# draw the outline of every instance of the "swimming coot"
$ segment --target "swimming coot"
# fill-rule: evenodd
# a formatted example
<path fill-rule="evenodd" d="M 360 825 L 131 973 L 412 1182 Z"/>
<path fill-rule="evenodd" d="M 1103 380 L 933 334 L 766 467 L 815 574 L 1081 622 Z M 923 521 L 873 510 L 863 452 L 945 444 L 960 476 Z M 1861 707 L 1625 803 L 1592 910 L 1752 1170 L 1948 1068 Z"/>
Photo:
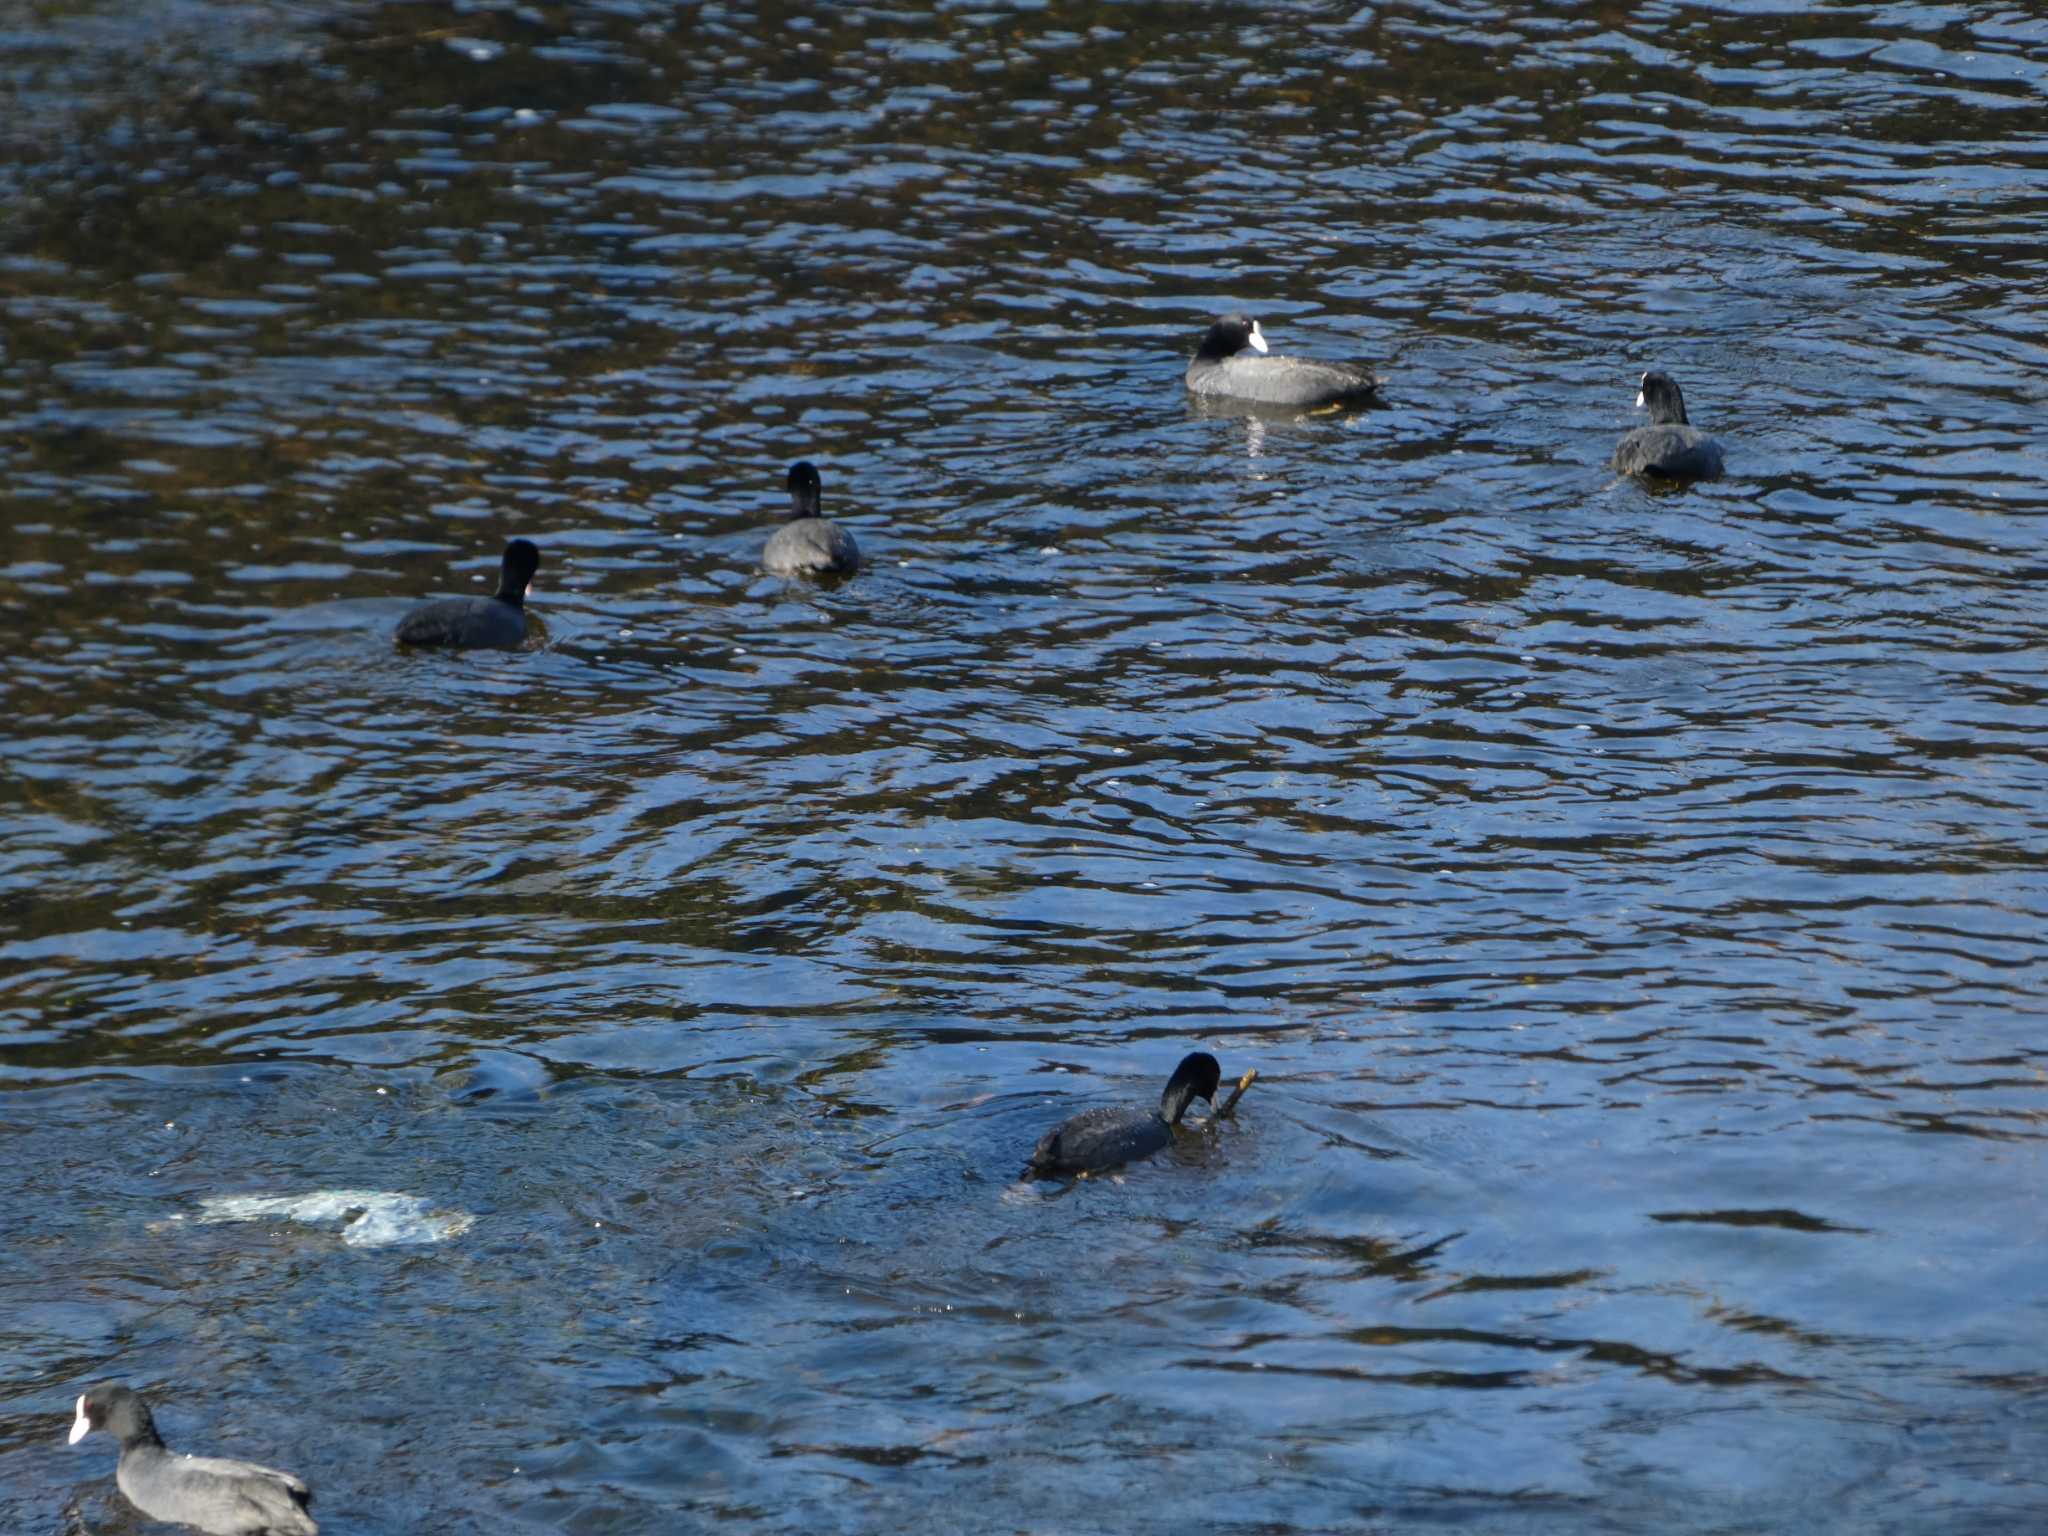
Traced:
<path fill-rule="evenodd" d="M 1373 394 L 1377 381 L 1359 369 L 1272 355 L 1256 320 L 1234 313 L 1213 322 L 1185 374 L 1186 388 L 1195 394 L 1281 406 L 1312 406 L 1364 400 Z"/>
<path fill-rule="evenodd" d="M 121 1446 L 115 1481 L 124 1495 L 149 1519 L 183 1524 L 217 1536 L 317 1536 L 318 1526 L 306 1511 L 312 1495 L 305 1482 L 289 1474 L 246 1462 L 173 1454 L 163 1445 L 144 1400 L 124 1385 L 102 1383 L 79 1397 L 68 1443 L 75 1444 L 96 1428 L 110 1433 Z"/>
<path fill-rule="evenodd" d="M 528 629 L 524 605 L 527 589 L 540 562 L 536 546 L 522 537 L 509 541 L 502 558 L 500 583 L 495 596 L 435 599 L 415 606 L 399 623 L 395 635 L 399 644 L 463 649 L 484 648 L 515 649 L 524 643 Z"/>
<path fill-rule="evenodd" d="M 1611 466 L 1620 473 L 1658 479 L 1702 479 L 1718 477 L 1723 471 L 1723 452 L 1717 441 L 1689 425 L 1682 394 L 1676 382 L 1664 372 L 1654 370 L 1643 373 L 1636 406 L 1648 409 L 1651 425 L 1628 432 L 1616 447 Z"/>
<path fill-rule="evenodd" d="M 853 573 L 858 568 L 860 556 L 852 536 L 819 514 L 821 483 L 817 470 L 806 460 L 793 464 L 786 477 L 791 499 L 790 519 L 771 536 L 763 552 L 762 565 L 769 573 L 786 576 Z"/>
<path fill-rule="evenodd" d="M 1173 1142 L 1173 1130 L 1196 1097 L 1212 1103 L 1220 1080 L 1220 1066 L 1213 1056 L 1198 1051 L 1183 1058 L 1166 1086 L 1157 1110 L 1128 1107 L 1105 1107 L 1087 1111 L 1065 1121 L 1041 1139 L 1020 1179 L 1047 1178 L 1106 1171 L 1128 1162 L 1153 1155 Z"/>

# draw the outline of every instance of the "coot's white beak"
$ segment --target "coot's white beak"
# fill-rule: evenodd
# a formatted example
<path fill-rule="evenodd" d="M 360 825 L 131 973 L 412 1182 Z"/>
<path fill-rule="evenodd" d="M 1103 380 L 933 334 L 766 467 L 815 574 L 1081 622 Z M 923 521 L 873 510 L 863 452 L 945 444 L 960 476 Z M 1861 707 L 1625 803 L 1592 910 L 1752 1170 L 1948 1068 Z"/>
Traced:
<path fill-rule="evenodd" d="M 1255 319 L 1252 324 L 1249 343 L 1253 349 L 1262 354 L 1268 353 L 1268 344 L 1261 332 L 1259 324 Z"/>
<path fill-rule="evenodd" d="M 76 1417 L 68 1435 L 67 1444 L 74 1445 L 91 1432 L 91 1425 L 85 1413 L 85 1396 L 81 1395 L 77 1400 Z"/>
<path fill-rule="evenodd" d="M 1639 389 L 1639 392 L 1635 402 L 1635 408 L 1640 409 L 1646 408 L 1646 397 L 1645 392 Z"/>

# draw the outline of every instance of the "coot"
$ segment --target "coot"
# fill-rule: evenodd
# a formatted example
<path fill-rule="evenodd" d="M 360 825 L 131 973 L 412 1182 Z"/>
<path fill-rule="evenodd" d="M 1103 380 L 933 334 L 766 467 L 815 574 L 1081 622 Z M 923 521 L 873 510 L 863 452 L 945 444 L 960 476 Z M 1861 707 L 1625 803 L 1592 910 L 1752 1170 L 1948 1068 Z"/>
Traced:
<path fill-rule="evenodd" d="M 435 599 L 415 606 L 399 623 L 395 637 L 400 644 L 457 648 L 516 648 L 524 643 L 528 627 L 524 607 L 526 592 L 540 561 L 536 546 L 522 537 L 509 541 L 502 558 L 500 584 L 494 596 Z"/>
<path fill-rule="evenodd" d="M 1169 1080 L 1156 1110 L 1133 1107 L 1105 1107 L 1086 1111 L 1063 1122 L 1039 1141 L 1020 1179 L 1046 1178 L 1105 1171 L 1134 1160 L 1150 1156 L 1172 1144 L 1173 1130 L 1196 1097 L 1214 1104 L 1214 1095 L 1220 1081 L 1220 1067 L 1214 1056 L 1197 1051 L 1184 1057 Z"/>
<path fill-rule="evenodd" d="M 786 477 L 791 500 L 790 519 L 770 537 L 762 555 L 762 567 L 772 574 L 788 576 L 851 573 L 858 568 L 860 557 L 854 537 L 819 514 L 821 487 L 818 471 L 806 460 L 793 464 Z"/>
<path fill-rule="evenodd" d="M 1636 406 L 1648 408 L 1651 425 L 1633 430 L 1619 440 L 1611 466 L 1620 473 L 1656 479 L 1702 479 L 1718 477 L 1723 471 L 1723 452 L 1717 441 L 1689 425 L 1682 394 L 1676 382 L 1664 372 L 1654 370 L 1643 373 Z"/>
<path fill-rule="evenodd" d="M 1257 321 L 1238 313 L 1219 318 L 1211 325 L 1185 375 L 1186 388 L 1195 394 L 1281 406 L 1312 406 L 1364 400 L 1375 392 L 1377 380 L 1357 368 L 1268 355 L 1268 346 Z"/>
<path fill-rule="evenodd" d="M 317 1536 L 318 1526 L 306 1511 L 312 1495 L 307 1485 L 295 1476 L 247 1462 L 173 1454 L 163 1445 L 144 1399 L 122 1384 L 101 1384 L 80 1395 L 68 1442 L 75 1444 L 96 1428 L 110 1433 L 121 1446 L 116 1478 L 120 1491 L 148 1518 L 187 1525 L 214 1536 Z"/>

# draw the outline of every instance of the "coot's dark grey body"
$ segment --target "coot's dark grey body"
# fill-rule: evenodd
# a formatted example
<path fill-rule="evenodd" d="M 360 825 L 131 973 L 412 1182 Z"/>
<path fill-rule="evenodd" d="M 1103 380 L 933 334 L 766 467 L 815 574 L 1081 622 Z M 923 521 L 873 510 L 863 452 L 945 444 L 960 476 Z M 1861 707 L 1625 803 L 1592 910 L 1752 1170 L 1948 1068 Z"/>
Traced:
<path fill-rule="evenodd" d="M 1257 321 L 1239 313 L 1219 318 L 1211 325 L 1185 375 L 1186 389 L 1195 394 L 1271 405 L 1305 407 L 1363 400 L 1373 395 L 1377 380 L 1359 369 L 1270 355 Z"/>
<path fill-rule="evenodd" d="M 1689 425 L 1681 390 L 1667 374 L 1655 370 L 1643 374 L 1637 405 L 1648 409 L 1651 425 L 1631 431 L 1618 442 L 1612 467 L 1621 473 L 1657 479 L 1704 479 L 1718 477 L 1723 471 L 1723 452 L 1717 441 Z"/>
<path fill-rule="evenodd" d="M 523 601 L 540 559 L 533 543 L 521 538 L 509 542 L 502 558 L 500 583 L 495 596 L 437 599 L 415 606 L 399 623 L 395 637 L 400 644 L 464 649 L 483 648 L 513 649 L 523 644 L 528 630 Z"/>
<path fill-rule="evenodd" d="M 787 481 L 792 503 L 790 519 L 770 537 L 761 559 L 765 571 L 779 575 L 849 574 L 859 568 L 860 556 L 853 536 L 819 515 L 821 484 L 817 470 L 806 461 L 791 466 Z"/>
<path fill-rule="evenodd" d="M 69 1440 L 74 1445 L 94 1429 L 107 1430 L 121 1445 L 116 1481 L 123 1494 L 148 1518 L 186 1525 L 214 1536 L 317 1536 L 318 1526 L 306 1511 L 312 1495 L 304 1482 L 290 1474 L 246 1462 L 175 1454 L 163 1446 L 145 1402 L 126 1386 L 105 1383 L 80 1396 Z"/>
<path fill-rule="evenodd" d="M 1152 1155 L 1172 1144 L 1173 1130 L 1197 1096 L 1212 1103 L 1220 1080 L 1220 1066 L 1212 1055 L 1198 1052 L 1186 1055 L 1170 1079 L 1156 1111 L 1131 1107 L 1102 1107 L 1072 1117 L 1040 1139 L 1021 1178 L 1049 1178 L 1104 1171 Z"/>

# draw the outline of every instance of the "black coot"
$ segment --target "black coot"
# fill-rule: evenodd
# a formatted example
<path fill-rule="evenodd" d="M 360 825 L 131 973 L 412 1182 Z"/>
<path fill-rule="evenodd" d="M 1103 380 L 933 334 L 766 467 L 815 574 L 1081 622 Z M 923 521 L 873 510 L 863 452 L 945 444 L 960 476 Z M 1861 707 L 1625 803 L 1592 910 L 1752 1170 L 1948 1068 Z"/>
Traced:
<path fill-rule="evenodd" d="M 1105 1171 L 1158 1152 L 1172 1143 L 1174 1129 L 1196 1097 L 1212 1103 L 1220 1080 L 1220 1067 L 1214 1056 L 1199 1052 L 1184 1057 L 1166 1086 L 1157 1110 L 1132 1107 L 1107 1107 L 1090 1110 L 1069 1119 L 1041 1138 L 1020 1178 L 1049 1178 Z"/>
<path fill-rule="evenodd" d="M 509 541 L 502 558 L 500 583 L 495 596 L 439 599 L 421 603 L 408 612 L 396 628 L 396 639 L 400 644 L 464 649 L 485 648 L 515 649 L 525 642 L 528 624 L 524 608 L 526 592 L 540 561 L 536 546 L 522 537 Z"/>
<path fill-rule="evenodd" d="M 96 1428 L 110 1433 L 121 1446 L 116 1478 L 120 1491 L 148 1518 L 186 1525 L 214 1536 L 317 1536 L 318 1526 L 306 1511 L 312 1495 L 306 1483 L 289 1474 L 247 1462 L 173 1454 L 162 1444 L 145 1401 L 125 1385 L 101 1384 L 80 1395 L 68 1442 L 75 1444 Z"/>
<path fill-rule="evenodd" d="M 1689 425 L 1682 394 L 1676 382 L 1664 372 L 1653 370 L 1642 375 L 1637 405 L 1648 409 L 1651 425 L 1633 430 L 1619 440 L 1611 466 L 1620 473 L 1656 479 L 1705 479 L 1717 477 L 1723 472 L 1723 452 L 1717 441 Z"/>
<path fill-rule="evenodd" d="M 1184 376 L 1187 389 L 1198 396 L 1219 397 L 1271 405 L 1305 407 L 1364 400 L 1374 394 L 1377 380 L 1356 368 L 1270 355 L 1257 321 L 1239 313 L 1219 318 L 1211 325 Z"/>
<path fill-rule="evenodd" d="M 762 557 L 763 568 L 772 574 L 788 576 L 850 573 L 858 569 L 860 558 L 853 536 L 819 515 L 821 484 L 817 470 L 806 460 L 793 464 L 786 477 L 791 499 L 790 519 L 769 538 Z"/>

